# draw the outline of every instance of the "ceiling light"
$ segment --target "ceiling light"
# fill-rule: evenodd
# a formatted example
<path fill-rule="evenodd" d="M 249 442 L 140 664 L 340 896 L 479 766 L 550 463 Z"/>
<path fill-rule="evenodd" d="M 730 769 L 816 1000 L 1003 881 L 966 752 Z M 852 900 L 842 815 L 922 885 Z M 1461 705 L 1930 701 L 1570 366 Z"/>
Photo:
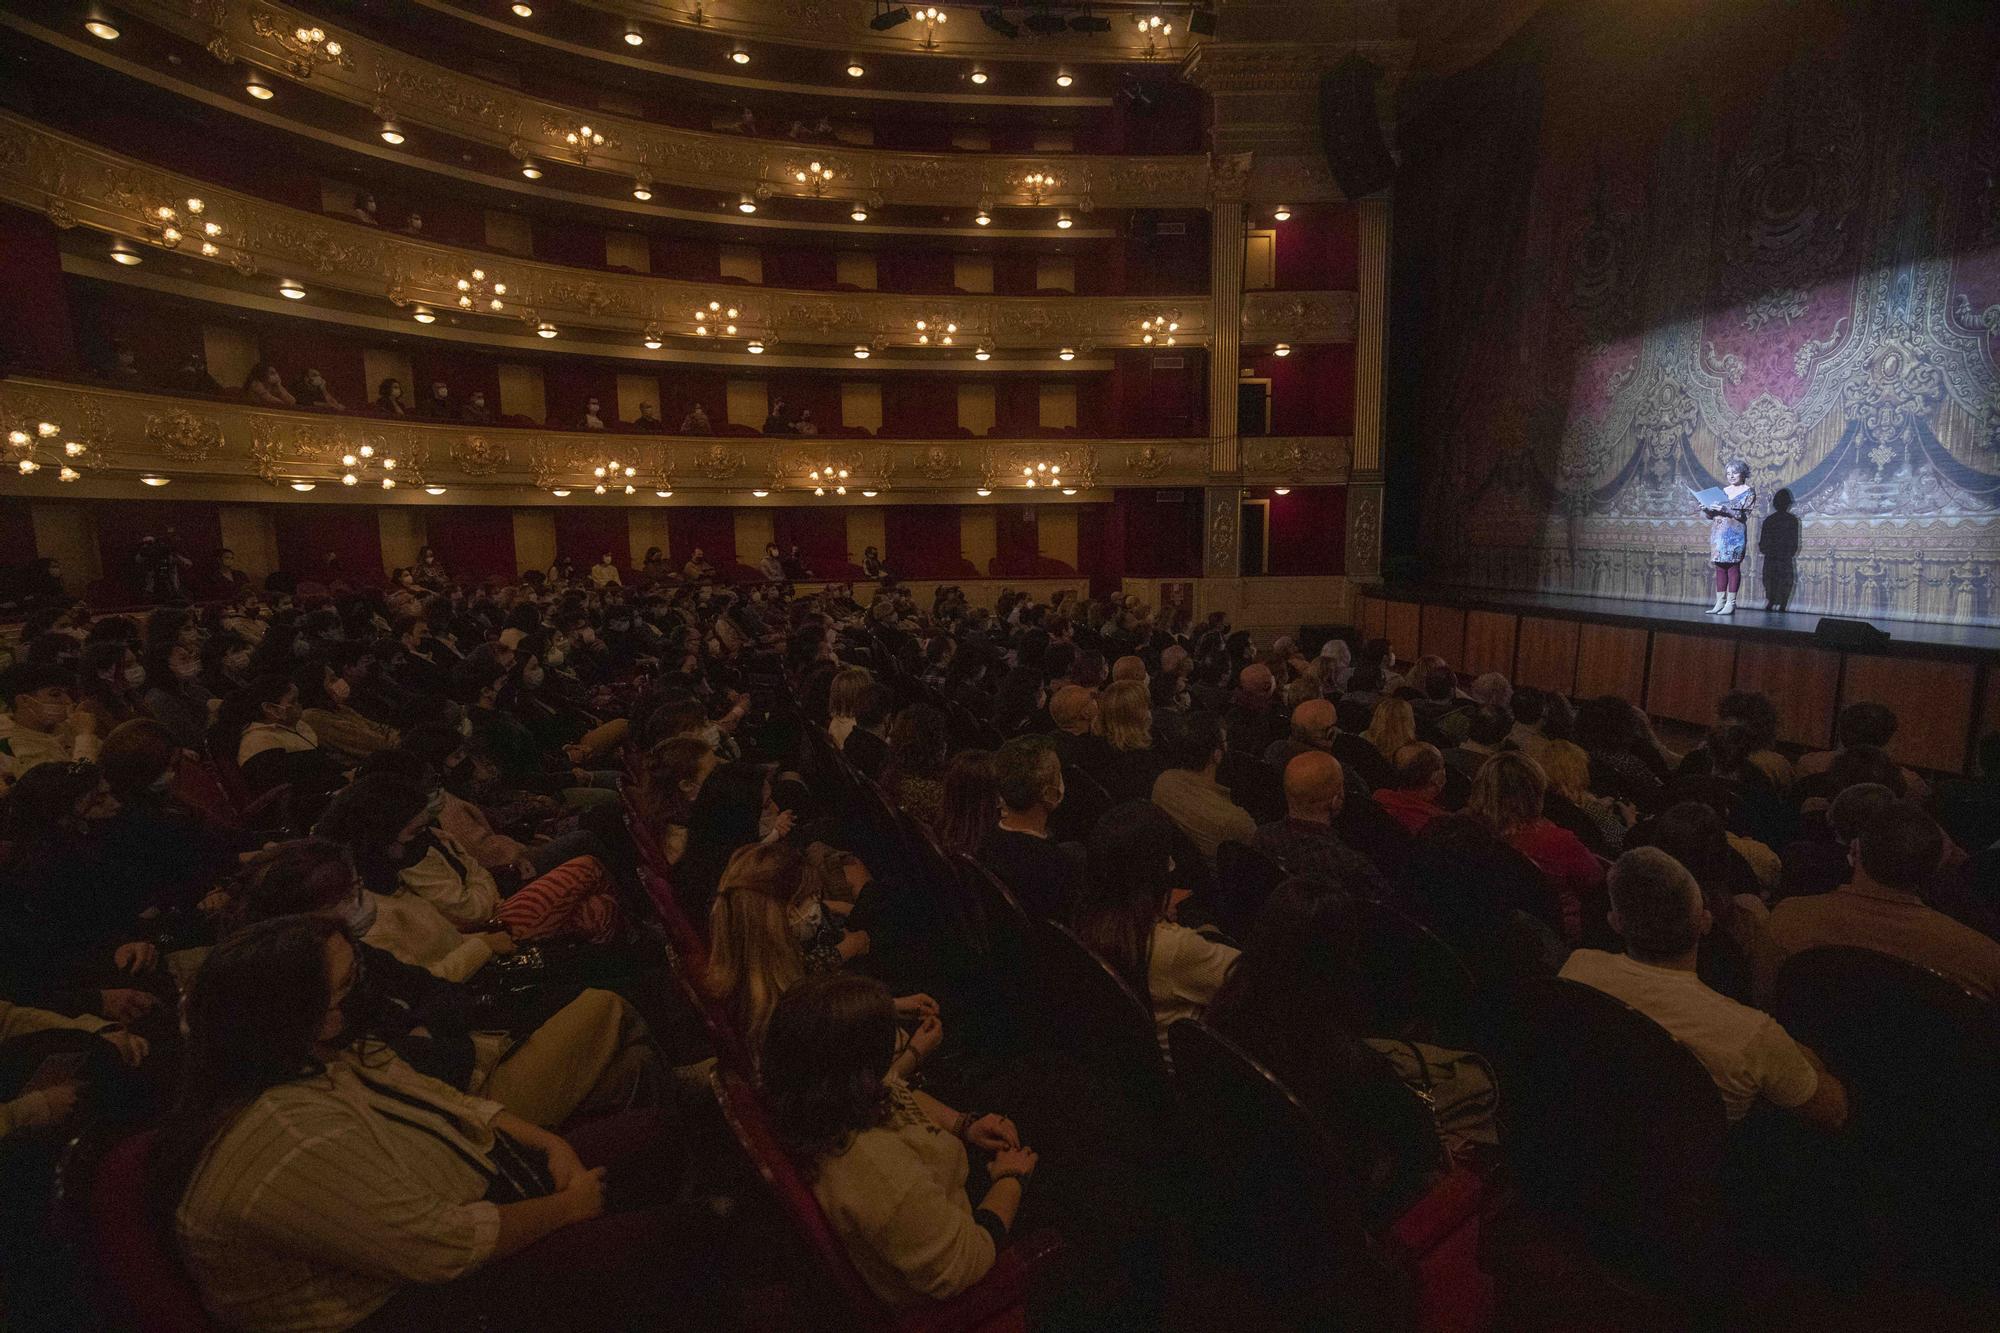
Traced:
<path fill-rule="evenodd" d="M 754 214 L 757 210 L 756 201 L 748 194 L 741 196 L 737 205 L 738 211 L 746 214 Z"/>
<path fill-rule="evenodd" d="M 860 494 L 865 498 L 873 498 L 877 496 L 878 491 L 873 489 L 864 489 Z"/>
<path fill-rule="evenodd" d="M 270 100 L 275 97 L 274 89 L 254 78 L 246 82 L 245 91 L 253 98 L 259 100 Z"/>
<path fill-rule="evenodd" d="M 91 20 L 84 24 L 85 30 L 91 35 L 105 41 L 112 41 L 118 39 L 121 31 L 111 23 L 100 20 Z"/>
<path fill-rule="evenodd" d="M 865 345 L 856 345 L 853 350 L 853 354 L 856 359 L 868 359 L 871 354 L 870 349 Z"/>
<path fill-rule="evenodd" d="M 1058 229 L 1069 230 L 1073 225 L 1073 220 L 1068 212 L 1066 211 L 1060 213 L 1056 221 L 1056 225 Z"/>
<path fill-rule="evenodd" d="M 426 306 L 419 305 L 414 308 L 412 317 L 416 322 L 427 325 L 436 321 L 436 313 Z"/>
<path fill-rule="evenodd" d="M 969 74 L 969 79 L 973 84 L 983 86 L 988 82 L 988 74 L 984 71 L 979 69 L 975 69 Z"/>
<path fill-rule="evenodd" d="M 535 331 L 538 337 L 545 339 L 552 339 L 558 336 L 558 330 L 551 322 L 543 321 L 538 324 Z"/>
<path fill-rule="evenodd" d="M 1074 81 L 1073 76 L 1066 71 L 1057 73 L 1055 81 L 1058 87 L 1063 88 L 1068 88 L 1072 86 Z"/>
<path fill-rule="evenodd" d="M 976 489 L 975 494 L 981 497 L 991 496 L 992 492 L 990 488 L 982 486 Z"/>
<path fill-rule="evenodd" d="M 650 350 L 659 350 L 663 345 L 663 339 L 660 334 L 653 332 L 648 332 L 642 340 L 643 346 Z"/>
<path fill-rule="evenodd" d="M 356 455 L 350 453 L 342 456 L 341 461 L 343 467 L 350 468 L 356 466 L 358 461 Z"/>
<path fill-rule="evenodd" d="M 753 340 L 748 343 L 746 350 L 751 354 L 762 355 L 765 351 L 765 344 L 760 340 Z"/>
<path fill-rule="evenodd" d="M 1076 488 L 1072 487 L 1061 488 L 1061 493 L 1066 496 L 1073 496 L 1077 493 Z"/>
<path fill-rule="evenodd" d="M 850 211 L 850 219 L 858 223 L 865 222 L 869 216 L 865 206 L 857 202 Z"/>
<path fill-rule="evenodd" d="M 399 146 L 405 142 L 405 135 L 394 121 L 383 121 L 379 134 L 382 140 L 393 146 Z"/>
<path fill-rule="evenodd" d="M 866 72 L 864 67 L 857 62 L 850 62 L 846 67 L 846 72 L 850 78 L 862 78 Z"/>
<path fill-rule="evenodd" d="M 428 485 L 424 488 L 426 493 L 435 496 L 444 494 L 447 488 L 441 485 Z"/>
<path fill-rule="evenodd" d="M 975 351 L 974 356 L 977 361 L 984 362 L 990 359 L 991 355 L 991 351 L 985 346 L 980 346 Z"/>
<path fill-rule="evenodd" d="M 142 256 L 122 241 L 112 241 L 109 252 L 114 262 L 126 266 L 136 266 L 142 262 Z"/>
<path fill-rule="evenodd" d="M 396 482 L 394 478 L 384 477 L 381 481 L 381 488 L 385 490 L 393 490 L 396 486 Z"/>
<path fill-rule="evenodd" d="M 1291 211 L 1287 205 L 1281 204 L 1275 208 L 1273 214 L 1274 220 L 1281 223 L 1287 221 L 1292 215 Z"/>
<path fill-rule="evenodd" d="M 631 192 L 634 199 L 641 202 L 647 202 L 653 197 L 649 186 L 643 182 L 635 182 Z"/>
<path fill-rule="evenodd" d="M 296 281 L 291 279 L 284 279 L 279 285 L 280 294 L 287 299 L 300 300 L 304 298 L 306 294 L 304 287 Z"/>
<path fill-rule="evenodd" d="M 907 5 L 900 5 L 894 8 L 879 10 L 869 21 L 870 28 L 877 31 L 885 31 L 909 21 L 912 16 Z"/>
<path fill-rule="evenodd" d="M 556 488 L 551 491 L 552 495 L 559 498 L 563 498 L 569 496 L 572 492 L 567 488 Z"/>
<path fill-rule="evenodd" d="M 315 488 L 316 483 L 311 481 L 296 480 L 290 483 L 290 487 L 296 492 L 309 492 Z"/>
<path fill-rule="evenodd" d="M 533 17 L 534 12 L 532 6 L 526 3 L 514 3 L 511 7 L 511 12 L 518 18 L 527 19 Z"/>
<path fill-rule="evenodd" d="M 1281 357 L 1288 357 L 1292 350 L 1290 344 L 1286 343 L 1277 343 L 1274 348 L 1274 355 Z"/>
<path fill-rule="evenodd" d="M 1273 493 L 1277 496 L 1285 496 L 1289 494 L 1291 488 L 1287 487 L 1276 487 Z"/>
<path fill-rule="evenodd" d="M 982 209 L 975 216 L 975 224 L 982 227 L 990 225 L 992 220 L 990 215 L 986 210 Z"/>
<path fill-rule="evenodd" d="M 1073 360 L 1076 354 L 1073 348 L 1067 347 L 1063 347 L 1058 354 L 1059 359 L 1066 362 Z"/>
<path fill-rule="evenodd" d="M 664 499 L 671 498 L 673 493 L 671 489 L 655 490 L 656 497 Z"/>
<path fill-rule="evenodd" d="M 644 35 L 636 29 L 628 29 L 624 35 L 624 40 L 627 45 L 634 47 L 641 46 L 645 40 Z"/>
<path fill-rule="evenodd" d="M 531 161 L 523 163 L 520 169 L 521 175 L 530 180 L 539 180 L 543 175 L 542 170 Z"/>
<path fill-rule="evenodd" d="M 154 487 L 160 487 L 169 484 L 170 478 L 152 474 L 140 477 L 141 483 Z"/>
<path fill-rule="evenodd" d="M 755 498 L 765 498 L 769 496 L 769 491 L 765 489 L 753 489 L 751 493 Z"/>
<path fill-rule="evenodd" d="M 343 474 L 341 481 L 343 485 L 351 487 L 357 485 L 359 479 L 357 475 L 351 471 Z"/>
<path fill-rule="evenodd" d="M 740 66 L 749 64 L 751 58 L 748 51 L 738 47 L 730 53 L 729 59 Z"/>

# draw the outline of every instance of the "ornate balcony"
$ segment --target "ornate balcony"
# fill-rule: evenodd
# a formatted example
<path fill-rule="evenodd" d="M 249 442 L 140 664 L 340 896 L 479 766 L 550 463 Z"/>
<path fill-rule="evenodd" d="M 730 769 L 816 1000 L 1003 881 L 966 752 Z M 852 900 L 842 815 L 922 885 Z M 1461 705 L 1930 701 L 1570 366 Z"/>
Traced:
<path fill-rule="evenodd" d="M 815 496 L 814 469 L 845 468 L 848 503 L 994 499 L 1089 502 L 1116 487 L 1166 487 L 1235 484 L 1238 479 L 1210 476 L 1211 442 L 1205 439 L 964 438 L 928 441 L 830 437 L 691 436 L 496 428 L 253 408 L 246 405 L 17 377 L 0 383 L 0 426 L 54 420 L 86 447 L 91 469 L 68 485 L 39 474 L 4 481 L 10 492 L 44 499 L 130 495 L 136 478 L 149 475 L 200 485 L 205 497 L 266 500 L 340 497 L 422 503 L 435 487 L 453 503 L 512 503 L 562 490 L 579 503 L 596 501 L 599 483 L 606 503 L 657 503 L 659 492 L 704 503 L 842 503 L 840 496 Z M 1351 441 L 1341 437 L 1248 439 L 1242 484 L 1333 484 L 1348 478 Z M 398 461 L 393 491 L 382 490 L 378 479 L 344 486 L 342 459 L 366 446 Z M 1022 470 L 1058 466 L 1060 482 L 1026 488 Z"/>
<path fill-rule="evenodd" d="M 208 1 L 132 0 L 125 8 L 165 31 L 204 46 L 219 60 L 310 84 L 313 91 L 407 126 L 420 124 L 503 151 L 518 161 L 560 161 L 627 181 L 634 179 L 758 198 L 819 197 L 796 179 L 804 148 L 794 143 L 678 128 L 536 98 L 326 25 L 311 15 L 280 5 L 234 5 Z M 1059 187 L 1032 199 L 1025 178 L 1050 166 L 1050 157 L 971 154 L 944 156 L 833 144 L 808 151 L 835 171 L 840 195 L 863 200 L 873 209 L 892 205 L 964 207 L 983 200 L 996 207 L 1043 205 L 1078 209 L 1204 207 L 1209 199 L 1209 161 L 1199 156 L 1060 156 Z M 291 43 L 299 27 L 317 28 L 340 47 L 340 59 L 304 64 Z M 585 121 L 603 138 L 582 161 L 567 136 Z"/>

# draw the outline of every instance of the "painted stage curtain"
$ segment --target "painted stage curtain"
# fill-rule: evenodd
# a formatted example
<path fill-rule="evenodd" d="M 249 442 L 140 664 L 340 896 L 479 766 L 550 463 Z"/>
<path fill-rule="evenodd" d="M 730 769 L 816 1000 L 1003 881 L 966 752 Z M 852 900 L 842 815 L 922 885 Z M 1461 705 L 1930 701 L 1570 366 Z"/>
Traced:
<path fill-rule="evenodd" d="M 1721 483 L 1731 461 L 1747 465 L 1763 516 L 1782 491 L 1803 536 L 1799 554 L 1765 566 L 1753 530 L 1744 591 L 1783 578 L 1792 610 L 2000 625 L 2000 230 L 1993 183 L 2000 142 L 1994 91 L 2000 39 L 1992 5 L 1862 0 L 1758 0 L 1730 6 L 1556 0 L 1487 60 L 1412 97 L 1397 125 L 1400 155 L 1393 261 L 1386 552 L 1423 553 L 1425 574 L 1478 585 L 1688 602 L 1711 596 L 1706 526 L 1686 492 Z"/>

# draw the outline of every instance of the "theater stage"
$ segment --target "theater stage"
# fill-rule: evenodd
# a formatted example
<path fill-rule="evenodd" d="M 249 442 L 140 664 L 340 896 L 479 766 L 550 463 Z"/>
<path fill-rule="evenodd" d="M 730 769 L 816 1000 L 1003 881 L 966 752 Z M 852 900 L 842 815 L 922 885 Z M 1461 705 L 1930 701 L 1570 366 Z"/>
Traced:
<path fill-rule="evenodd" d="M 1707 616 L 1700 605 L 1414 585 L 1365 589 L 1359 595 L 1357 623 L 1365 637 L 1386 637 L 1403 660 L 1434 653 L 1462 672 L 1500 671 L 1516 684 L 1552 689 L 1574 697 L 1617 694 L 1641 703 L 1652 715 L 1700 725 L 1713 723 L 1715 702 L 1731 688 L 1767 692 L 1778 709 L 1781 741 L 1816 747 L 1831 744 L 1833 720 L 1841 706 L 1860 701 L 1880 702 L 1896 710 L 1902 724 L 1890 750 L 1905 765 L 1944 772 L 1965 770 L 1977 736 L 2000 725 L 2000 629 L 1881 619 L 1872 622 L 1893 636 L 1882 649 L 1832 647 L 1815 638 L 1818 614 L 1739 609 L 1731 618 Z"/>

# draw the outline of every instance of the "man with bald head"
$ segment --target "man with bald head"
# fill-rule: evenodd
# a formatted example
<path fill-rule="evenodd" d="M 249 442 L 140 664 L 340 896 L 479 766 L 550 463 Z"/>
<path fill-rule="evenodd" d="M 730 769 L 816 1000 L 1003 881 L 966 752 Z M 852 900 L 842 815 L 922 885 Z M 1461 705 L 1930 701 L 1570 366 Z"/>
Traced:
<path fill-rule="evenodd" d="M 1315 750 L 1298 754 L 1287 763 L 1283 775 L 1288 817 L 1259 827 L 1252 845 L 1277 860 L 1289 873 L 1329 879 L 1355 895 L 1384 900 L 1390 896 L 1387 884 L 1379 870 L 1342 840 L 1333 826 L 1346 800 L 1346 783 L 1341 763 L 1330 754 Z"/>
<path fill-rule="evenodd" d="M 1393 757 L 1394 773 L 1390 783 L 1372 793 L 1375 802 L 1411 834 L 1419 834 L 1431 820 L 1447 812 L 1440 802 L 1450 774 L 1440 751 L 1426 742 L 1410 742 L 1399 748 Z"/>
<path fill-rule="evenodd" d="M 1313 751 L 1331 753 L 1336 729 L 1337 712 L 1333 702 L 1323 698 L 1313 698 L 1300 703 L 1292 710 L 1290 734 L 1268 746 L 1263 753 L 1263 762 L 1282 772 L 1292 759 L 1299 755 Z"/>
<path fill-rule="evenodd" d="M 1231 752 L 1260 758 L 1270 745 L 1288 734 L 1289 724 L 1283 713 L 1274 675 L 1269 666 L 1259 662 L 1244 667 L 1238 675 L 1238 686 L 1224 719 L 1229 737 L 1228 744 Z"/>
<path fill-rule="evenodd" d="M 1130 682 L 1137 683 L 1143 687 L 1149 685 L 1149 675 L 1144 662 L 1139 656 L 1128 655 L 1117 658 L 1111 670 L 1111 683 Z"/>

